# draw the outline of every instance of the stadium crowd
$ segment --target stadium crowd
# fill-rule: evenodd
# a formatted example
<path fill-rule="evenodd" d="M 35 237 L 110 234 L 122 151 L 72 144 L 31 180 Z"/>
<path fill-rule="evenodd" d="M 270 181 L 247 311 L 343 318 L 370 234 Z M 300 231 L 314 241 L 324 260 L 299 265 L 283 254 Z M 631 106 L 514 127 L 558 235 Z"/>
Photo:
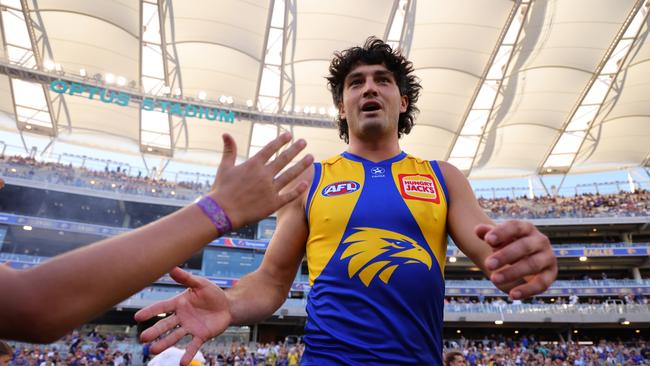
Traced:
<path fill-rule="evenodd" d="M 518 366 L 522 365 L 541 366 L 551 365 L 564 366 L 597 366 L 650 365 L 650 344 L 643 339 L 627 342 L 608 340 L 602 339 L 596 342 L 585 342 L 569 341 L 562 339 L 553 342 L 543 341 L 537 341 L 533 335 L 516 338 L 495 335 L 479 341 L 470 341 L 463 338 L 456 340 L 449 340 L 445 342 L 445 353 L 458 352 L 462 354 L 466 364 L 472 366 Z"/>
<path fill-rule="evenodd" d="M 135 337 L 130 337 L 91 333 L 87 335 L 82 335 L 76 331 L 57 342 L 49 345 L 38 345 L 10 342 L 14 352 L 9 366 L 59 366 L 63 365 L 82 366 L 131 366 L 148 365 L 156 356 L 150 353 L 148 345 L 140 345 Z M 304 345 L 300 343 L 289 344 L 285 342 L 253 343 L 231 343 L 227 345 L 223 343 L 209 342 L 201 348 L 205 362 L 204 366 L 256 366 L 260 365 L 287 366 L 297 366 L 304 350 Z M 154 362 L 157 366 L 162 364 Z"/>
<path fill-rule="evenodd" d="M 304 350 L 304 344 L 298 344 L 290 345 L 279 342 L 271 342 L 248 345 L 242 344 L 233 344 L 226 350 L 224 346 L 217 349 L 207 348 L 205 354 L 206 366 L 264 366 L 268 365 L 277 366 L 298 366 Z"/>
<path fill-rule="evenodd" d="M 479 198 L 479 202 L 492 218 L 523 218 L 527 219 L 548 218 L 572 218 L 595 217 L 628 216 L 650 216 L 650 191 L 641 189 L 633 193 L 624 191 L 614 194 L 603 195 L 595 193 L 585 193 L 569 197 L 555 196 L 543 196 L 530 199 L 525 197 L 515 198 L 497 198 L 493 199 Z"/>
<path fill-rule="evenodd" d="M 103 170 L 94 170 L 83 167 L 75 167 L 70 164 L 64 164 L 52 162 L 44 162 L 20 156 L 1 157 L 0 162 L 4 165 L 2 172 L 4 176 L 42 181 L 53 184 L 58 184 L 120 193 L 186 200 L 194 199 L 208 188 L 207 184 L 192 182 L 169 182 L 163 178 L 157 179 L 144 175 L 140 171 L 135 175 L 130 175 L 127 170 L 119 167 L 110 170 L 107 165 Z"/>
<path fill-rule="evenodd" d="M 39 345 L 11 342 L 14 352 L 10 366 L 57 366 L 61 365 L 84 366 L 96 365 L 107 366 L 127 366 L 141 364 L 134 361 L 134 352 L 141 348 L 132 337 L 117 336 L 109 334 L 100 334 L 93 332 L 83 335 L 76 331 L 51 345 Z"/>
<path fill-rule="evenodd" d="M 118 167 L 111 169 L 107 166 L 102 170 L 94 170 L 83 167 L 74 167 L 70 164 L 51 162 L 44 162 L 20 156 L 0 156 L 0 171 L 5 176 L 44 181 L 53 184 L 74 185 L 72 186 L 122 193 L 183 200 L 193 200 L 208 188 L 209 182 L 170 182 L 163 178 L 157 179 L 155 170 L 150 175 L 143 175 L 140 170 L 135 176 L 125 169 Z M 489 216 L 495 219 L 516 218 L 520 219 L 557 218 L 573 217 L 650 216 L 650 190 L 639 189 L 634 192 L 623 191 L 613 194 L 584 193 L 571 196 L 541 196 L 530 199 L 526 197 L 512 198 L 489 198 L 479 197 L 479 202 Z"/>
<path fill-rule="evenodd" d="M 488 304 L 506 306 L 510 304 L 518 305 L 523 303 L 534 304 L 542 304 L 567 305 L 586 304 L 595 305 L 612 303 L 621 304 L 633 304 L 648 305 L 650 302 L 647 296 L 628 294 L 621 295 L 617 297 L 581 297 L 574 294 L 564 297 L 559 296 L 550 298 L 538 296 L 522 301 L 517 299 L 513 301 L 509 299 L 501 297 L 486 297 L 482 295 L 475 297 L 445 297 L 445 305 L 452 304 Z"/>
<path fill-rule="evenodd" d="M 444 343 L 444 353 L 450 355 L 459 354 L 466 365 L 475 366 L 520 366 L 524 365 L 539 366 L 553 365 L 562 366 L 607 366 L 650 365 L 650 344 L 643 339 L 623 341 L 602 339 L 593 341 L 579 340 L 565 340 L 560 334 L 556 341 L 538 340 L 533 333 L 512 337 L 501 334 L 494 334 L 479 340 L 470 340 L 463 337 L 452 339 L 447 339 Z M 35 345 L 13 344 L 15 351 L 10 366 L 56 366 L 63 365 L 136 366 L 146 364 L 152 360 L 152 356 L 133 338 L 123 338 L 110 335 L 95 335 L 81 336 L 75 332 L 55 344 L 44 346 Z M 205 360 L 204 366 L 298 366 L 305 346 L 300 343 L 288 344 L 281 342 L 255 343 L 235 343 L 230 344 L 218 343 L 211 343 L 202 347 L 202 353 Z"/>

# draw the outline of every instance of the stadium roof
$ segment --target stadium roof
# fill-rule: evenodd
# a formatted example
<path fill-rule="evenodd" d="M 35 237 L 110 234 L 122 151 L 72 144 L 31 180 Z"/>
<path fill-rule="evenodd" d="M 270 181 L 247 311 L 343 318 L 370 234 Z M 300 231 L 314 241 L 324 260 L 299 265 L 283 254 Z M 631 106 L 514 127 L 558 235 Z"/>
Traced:
<path fill-rule="evenodd" d="M 37 133 L 58 141 L 135 154 L 157 154 L 181 162 L 215 165 L 222 145 L 219 135 L 227 131 L 236 138 L 241 158 L 251 155 L 280 131 L 289 130 L 310 143 L 307 150 L 320 160 L 345 149 L 332 120 L 335 110 L 324 79 L 333 52 L 363 43 L 372 34 L 400 48 L 412 60 L 423 87 L 415 129 L 402 142 L 403 150 L 423 158 L 448 159 L 473 178 L 499 178 L 551 173 L 596 172 L 650 164 L 650 79 L 649 2 L 628 0 L 517 1 L 507 0 L 472 1 L 414 0 L 252 0 L 196 1 L 146 0 L 2 0 L 0 69 L 0 130 L 28 135 Z M 145 110 L 146 101 L 157 100 L 151 107 L 180 104 L 177 113 Z M 96 87 L 94 97 L 88 88 L 71 96 L 73 83 Z M 51 80 L 65 81 L 57 92 L 48 87 Z"/>

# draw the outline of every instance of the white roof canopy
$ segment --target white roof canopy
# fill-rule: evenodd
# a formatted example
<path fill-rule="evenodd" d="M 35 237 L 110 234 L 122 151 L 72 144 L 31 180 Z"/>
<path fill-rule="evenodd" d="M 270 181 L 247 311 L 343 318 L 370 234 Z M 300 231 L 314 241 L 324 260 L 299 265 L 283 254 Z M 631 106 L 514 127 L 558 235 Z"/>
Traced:
<path fill-rule="evenodd" d="M 333 125 L 332 99 L 324 81 L 333 52 L 363 43 L 369 35 L 387 39 L 396 15 L 401 29 L 391 30 L 391 38 L 407 54 L 423 87 L 418 104 L 420 111 L 414 130 L 402 140 L 402 150 L 428 160 L 461 157 L 471 178 L 496 178 L 534 175 L 555 164 L 563 165 L 571 173 L 600 171 L 645 165 L 650 155 L 650 57 L 648 3 L 632 0 L 519 1 L 367 0 L 349 1 L 285 0 L 165 1 L 115 0 L 92 2 L 77 0 L 44 0 L 25 2 L 29 8 L 24 10 L 18 0 L 2 0 L 0 65 L 0 112 L 14 116 L 32 95 L 40 101 L 32 117 L 21 115 L 17 123 L 0 123 L 0 130 L 18 133 L 43 133 L 54 139 L 124 153 L 138 154 L 158 145 L 171 160 L 216 166 L 222 147 L 221 134 L 228 131 L 237 141 L 240 158 L 245 158 L 278 133 L 287 129 L 309 142 L 307 150 L 319 161 L 346 149 Z M 134 100 L 126 106 L 89 99 L 87 94 L 73 96 L 49 91 L 38 97 L 41 87 L 31 87 L 31 94 L 18 90 L 24 82 L 47 85 L 46 76 L 98 85 L 139 98 L 156 97 L 237 113 L 233 123 L 188 116 L 145 116 Z M 631 14 L 639 13 L 639 33 L 627 38 L 626 56 L 614 49 Z M 23 80 L 22 74 L 6 70 L 35 71 L 41 80 Z M 514 19 L 522 27 L 518 36 L 506 33 Z M 512 52 L 504 56 L 497 53 L 507 41 Z M 500 78 L 493 78 L 495 64 L 501 68 Z M 158 20 L 143 19 L 143 9 Z M 270 100 L 274 108 L 257 109 Z M 595 94 L 602 97 L 591 104 Z"/>

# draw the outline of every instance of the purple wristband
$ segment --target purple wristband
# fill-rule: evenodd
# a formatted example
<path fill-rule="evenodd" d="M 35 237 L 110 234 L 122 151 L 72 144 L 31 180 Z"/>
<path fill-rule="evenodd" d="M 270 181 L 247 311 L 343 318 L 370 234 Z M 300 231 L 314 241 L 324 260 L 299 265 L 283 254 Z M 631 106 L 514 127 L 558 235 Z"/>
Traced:
<path fill-rule="evenodd" d="M 231 231 L 232 225 L 230 220 L 225 212 L 214 199 L 213 200 L 209 195 L 204 196 L 196 203 L 210 220 L 218 231 L 220 236 L 226 233 Z"/>

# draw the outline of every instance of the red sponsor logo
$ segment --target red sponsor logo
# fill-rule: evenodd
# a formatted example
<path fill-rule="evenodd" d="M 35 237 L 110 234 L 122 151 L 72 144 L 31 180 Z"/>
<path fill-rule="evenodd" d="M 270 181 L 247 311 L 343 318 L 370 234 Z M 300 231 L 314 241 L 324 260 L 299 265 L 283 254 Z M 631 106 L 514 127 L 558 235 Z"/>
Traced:
<path fill-rule="evenodd" d="M 421 200 L 436 203 L 436 204 L 440 203 L 440 199 L 434 179 L 431 175 L 415 174 L 401 174 L 398 176 L 400 184 L 400 190 L 403 198 L 410 199 Z"/>

